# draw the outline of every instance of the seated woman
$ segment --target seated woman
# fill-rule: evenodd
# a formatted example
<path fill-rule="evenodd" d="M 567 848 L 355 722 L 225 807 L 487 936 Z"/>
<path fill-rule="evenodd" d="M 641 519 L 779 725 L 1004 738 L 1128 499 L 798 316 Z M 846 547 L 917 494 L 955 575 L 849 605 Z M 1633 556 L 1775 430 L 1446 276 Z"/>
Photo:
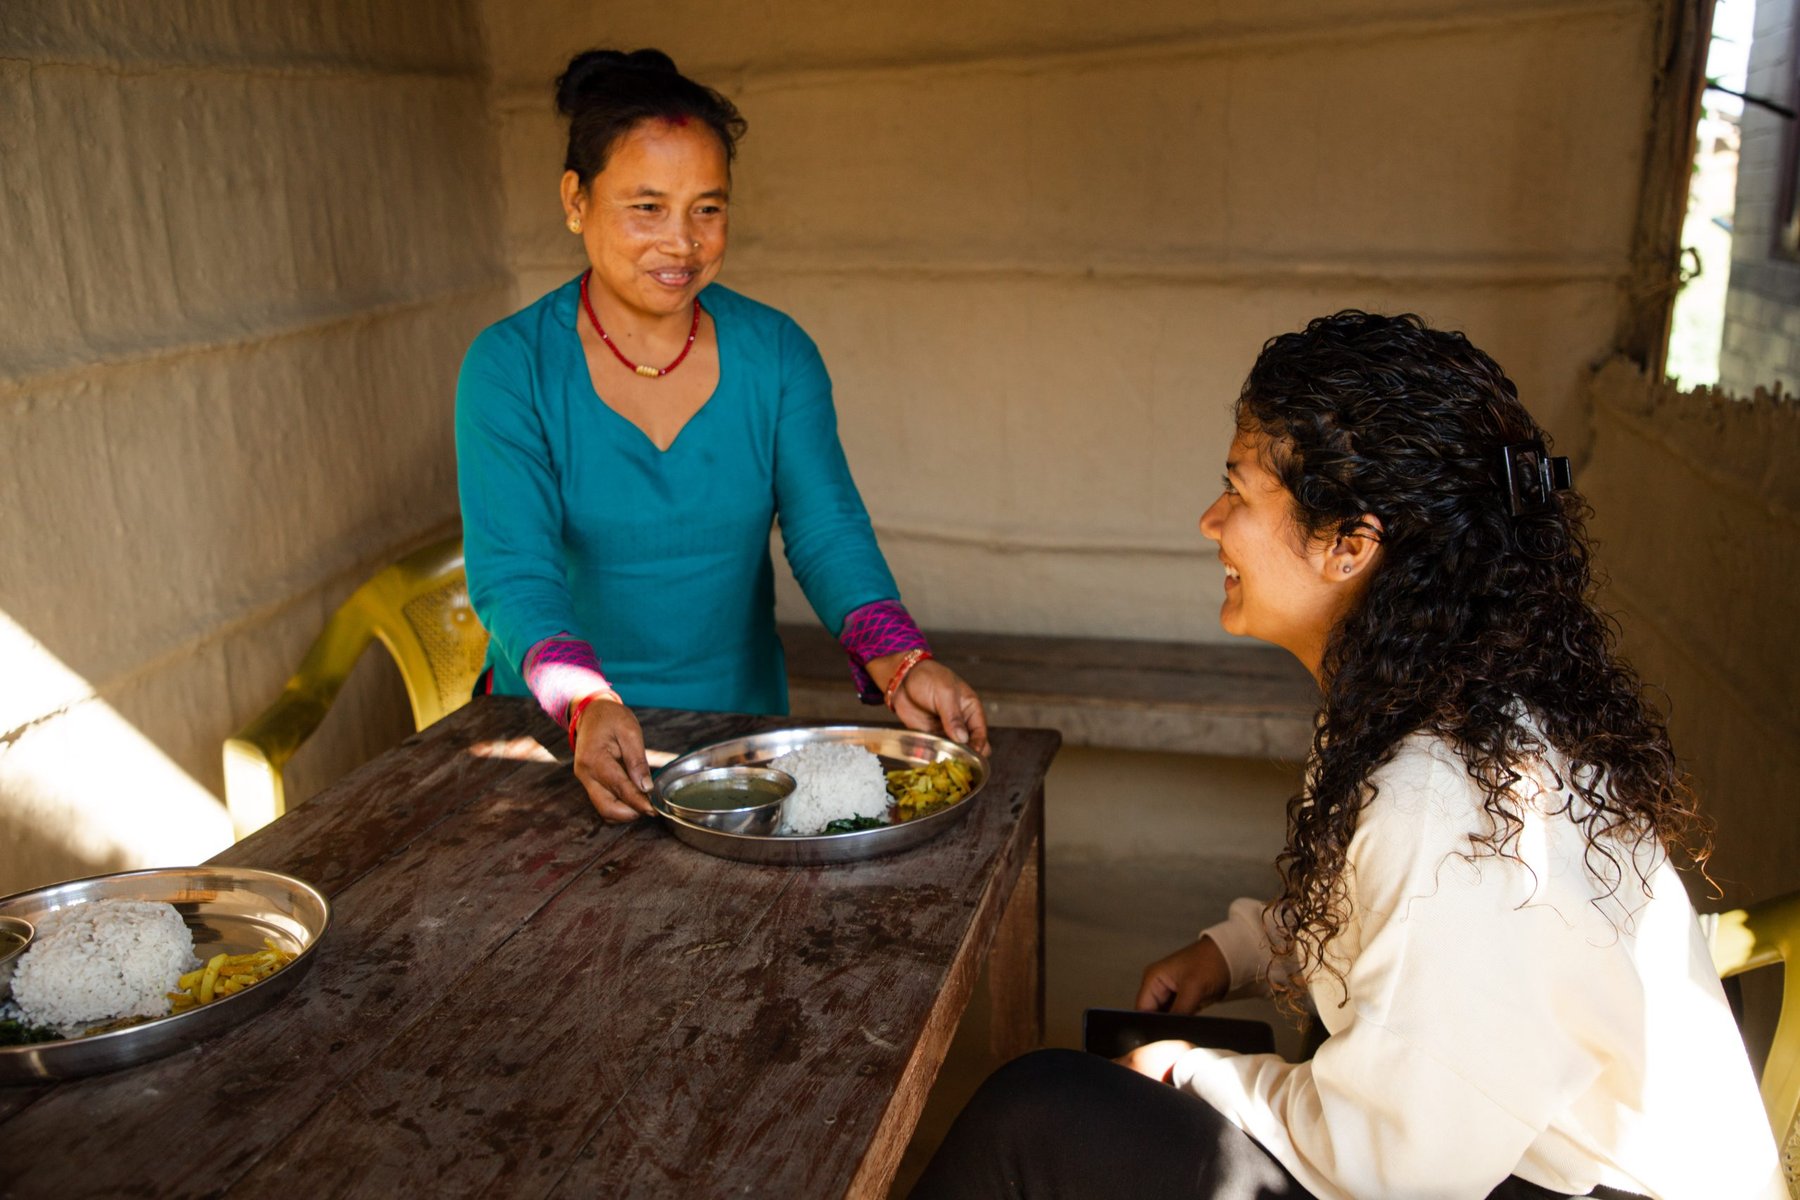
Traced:
<path fill-rule="evenodd" d="M 581 239 L 590 269 L 480 334 L 468 352 L 458 384 L 456 436 L 470 598 L 491 639 L 484 686 L 502 694 L 532 694 L 571 734 L 577 775 L 602 818 L 622 822 L 649 811 L 643 735 L 626 702 L 689 709 L 778 713 L 787 711 L 785 664 L 774 622 L 770 531 L 778 519 L 789 564 L 818 616 L 843 642 L 865 701 L 885 701 L 910 728 L 936 729 L 986 750 L 984 711 L 971 688 L 932 657 L 900 600 L 839 445 L 830 382 L 816 346 L 791 318 L 713 282 L 726 250 L 733 150 L 746 125 L 730 101 L 682 75 L 661 51 L 580 53 L 556 82 L 557 105 L 570 122 L 561 197 L 568 230 Z"/>
<path fill-rule="evenodd" d="M 1674 861 L 1704 864 L 1706 837 L 1659 720 L 1614 652 L 1607 619 L 1594 608 L 1581 505 L 1506 375 L 1461 335 L 1430 330 L 1417 319 L 1344 312 L 1268 342 L 1241 391 L 1223 493 L 1200 520 L 1225 569 L 1224 628 L 1287 648 L 1315 674 L 1324 699 L 1305 788 L 1289 804 L 1282 895 L 1270 905 L 1238 900 L 1226 921 L 1145 971 L 1137 1007 L 1187 1012 L 1262 987 L 1292 1007 L 1309 998 L 1330 1036 L 1307 1063 L 1154 1042 L 1119 1061 L 1055 1050 L 1017 1060 L 992 1076 L 962 1113 L 913 1196 L 1421 1198 L 1649 1196 L 1663 1200 L 1786 1196 L 1755 1082 Z"/>

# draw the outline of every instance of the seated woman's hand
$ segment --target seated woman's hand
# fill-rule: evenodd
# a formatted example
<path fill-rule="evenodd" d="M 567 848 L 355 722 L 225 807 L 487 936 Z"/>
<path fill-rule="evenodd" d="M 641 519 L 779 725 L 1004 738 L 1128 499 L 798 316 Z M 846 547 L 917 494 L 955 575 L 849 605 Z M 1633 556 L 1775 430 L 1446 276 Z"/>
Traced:
<path fill-rule="evenodd" d="M 1196 1047 L 1190 1042 L 1172 1039 L 1148 1043 L 1129 1052 L 1113 1061 L 1155 1081 L 1167 1083 L 1173 1066 L 1182 1055 Z"/>
<path fill-rule="evenodd" d="M 905 677 L 893 702 L 893 711 L 908 728 L 930 732 L 938 732 L 985 755 L 989 750 L 985 712 L 975 691 L 952 670 L 932 658 L 917 664 Z"/>
<path fill-rule="evenodd" d="M 652 812 L 648 794 L 652 780 L 645 756 L 643 733 L 632 711 L 615 695 L 605 694 L 596 698 L 583 709 L 575 732 L 574 771 L 599 815 L 608 823 L 629 822 Z"/>
<path fill-rule="evenodd" d="M 1230 989 L 1230 971 L 1222 953 L 1210 938 L 1204 937 L 1149 966 L 1144 971 L 1135 1005 L 1139 1011 L 1161 1011 L 1190 1015 L 1223 998 Z"/>

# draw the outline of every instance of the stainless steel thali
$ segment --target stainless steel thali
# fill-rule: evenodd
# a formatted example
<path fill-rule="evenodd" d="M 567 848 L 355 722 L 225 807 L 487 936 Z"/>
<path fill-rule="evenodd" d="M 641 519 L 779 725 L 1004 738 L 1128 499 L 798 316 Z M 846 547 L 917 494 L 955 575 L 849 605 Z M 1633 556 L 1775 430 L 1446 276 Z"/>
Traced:
<path fill-rule="evenodd" d="M 314 949 L 330 923 L 330 907 L 324 896 L 308 883 L 274 872 L 224 865 L 138 871 L 93 877 L 0 898 L 0 914 L 34 920 L 70 906 L 105 899 L 160 901 L 173 904 L 193 933 L 196 956 L 202 960 L 221 952 L 236 954 L 263 949 L 263 938 L 298 956 L 293 962 L 256 985 L 193 1010 L 106 1032 L 29 1045 L 0 1047 L 0 1085 L 74 1078 L 134 1065 L 193 1045 L 264 1012 L 287 994 L 311 966 Z"/>
<path fill-rule="evenodd" d="M 657 773 L 650 802 L 678 839 L 697 849 L 728 859 L 752 863 L 808 866 L 851 862 L 901 852 L 938 836 L 963 819 L 990 776 L 985 758 L 945 737 L 897 728 L 864 726 L 833 726 L 778 730 L 725 741 L 698 749 L 671 761 Z M 663 786 L 684 775 L 711 767 L 743 764 L 760 765 L 805 745 L 824 743 L 849 743 L 863 746 L 881 758 L 884 771 L 954 759 L 969 767 L 974 780 L 969 793 L 953 805 L 911 821 L 865 830 L 835 834 L 762 836 L 726 833 L 688 822 L 670 811 L 663 797 Z"/>

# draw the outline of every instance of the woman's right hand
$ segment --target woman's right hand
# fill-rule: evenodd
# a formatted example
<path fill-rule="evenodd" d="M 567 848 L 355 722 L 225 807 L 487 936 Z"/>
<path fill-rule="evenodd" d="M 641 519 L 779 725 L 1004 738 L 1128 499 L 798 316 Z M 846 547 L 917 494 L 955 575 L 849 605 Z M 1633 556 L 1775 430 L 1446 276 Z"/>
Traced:
<path fill-rule="evenodd" d="M 1140 1011 L 1160 1011 L 1190 1015 L 1224 998 L 1230 987 L 1229 967 L 1222 953 L 1212 939 L 1204 937 L 1145 968 L 1135 1006 Z"/>
<path fill-rule="evenodd" d="M 588 703 L 580 715 L 574 739 L 574 773 L 600 817 L 608 823 L 629 822 L 652 812 L 648 795 L 652 780 L 646 760 L 642 730 L 633 713 L 616 695 L 602 694 Z"/>

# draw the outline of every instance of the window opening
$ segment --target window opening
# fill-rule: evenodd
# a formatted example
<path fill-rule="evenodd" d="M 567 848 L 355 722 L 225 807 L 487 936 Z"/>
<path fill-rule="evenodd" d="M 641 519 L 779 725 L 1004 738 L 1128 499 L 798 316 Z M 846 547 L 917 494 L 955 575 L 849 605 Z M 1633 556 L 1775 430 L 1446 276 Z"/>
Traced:
<path fill-rule="evenodd" d="M 1707 86 L 1701 101 L 1681 244 L 1682 287 L 1674 303 L 1666 371 L 1684 389 L 1721 383 L 1721 361 L 1728 338 L 1727 311 L 1737 220 L 1740 162 L 1743 152 L 1746 98 L 1756 96 L 1749 83 L 1751 51 L 1756 35 L 1758 0 L 1716 0 L 1706 69 Z M 1787 9 L 1790 26 L 1795 0 L 1762 0 L 1763 6 Z M 1753 115 L 1768 115 L 1784 126 L 1794 124 L 1767 114 L 1752 100 Z M 1753 119 L 1753 131 L 1765 133 Z"/>

